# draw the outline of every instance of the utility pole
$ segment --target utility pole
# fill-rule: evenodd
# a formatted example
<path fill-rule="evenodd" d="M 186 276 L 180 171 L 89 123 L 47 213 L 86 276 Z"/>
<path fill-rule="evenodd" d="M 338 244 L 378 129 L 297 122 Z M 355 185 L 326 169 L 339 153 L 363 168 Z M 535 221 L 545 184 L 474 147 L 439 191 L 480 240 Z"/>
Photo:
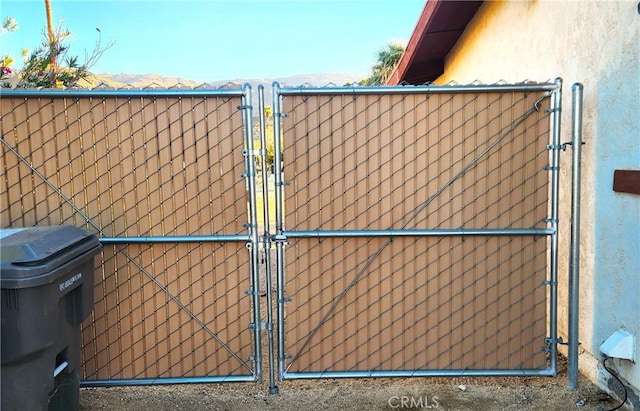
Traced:
<path fill-rule="evenodd" d="M 54 32 L 52 20 L 52 14 L 50 0 L 45 0 L 45 11 L 46 15 L 49 44 L 51 59 L 50 63 L 51 67 L 51 82 L 50 86 L 53 86 L 55 84 L 56 70 L 57 66 L 56 62 L 57 52 L 57 46 L 55 37 Z"/>

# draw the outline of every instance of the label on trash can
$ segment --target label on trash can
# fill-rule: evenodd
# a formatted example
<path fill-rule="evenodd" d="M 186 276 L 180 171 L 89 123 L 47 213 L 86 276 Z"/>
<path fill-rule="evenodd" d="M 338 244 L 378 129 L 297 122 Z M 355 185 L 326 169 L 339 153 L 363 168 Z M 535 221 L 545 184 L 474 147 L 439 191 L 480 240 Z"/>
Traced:
<path fill-rule="evenodd" d="M 82 273 L 77 273 L 77 274 L 73 276 L 67 280 L 59 284 L 59 291 L 63 291 L 71 286 L 82 278 Z"/>

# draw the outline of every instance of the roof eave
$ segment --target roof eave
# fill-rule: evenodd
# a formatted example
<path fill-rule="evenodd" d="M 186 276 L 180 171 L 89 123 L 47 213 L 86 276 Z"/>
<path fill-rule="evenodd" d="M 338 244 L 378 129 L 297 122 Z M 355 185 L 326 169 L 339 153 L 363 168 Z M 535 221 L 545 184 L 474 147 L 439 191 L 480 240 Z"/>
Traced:
<path fill-rule="evenodd" d="M 387 85 L 397 85 L 402 83 L 421 84 L 432 81 L 444 73 L 444 60 L 454 46 L 481 5 L 484 1 L 461 1 L 439 0 L 428 0 L 424 7 L 405 50 L 396 67 L 386 82 Z M 429 44 L 429 39 L 436 41 L 435 45 Z"/>

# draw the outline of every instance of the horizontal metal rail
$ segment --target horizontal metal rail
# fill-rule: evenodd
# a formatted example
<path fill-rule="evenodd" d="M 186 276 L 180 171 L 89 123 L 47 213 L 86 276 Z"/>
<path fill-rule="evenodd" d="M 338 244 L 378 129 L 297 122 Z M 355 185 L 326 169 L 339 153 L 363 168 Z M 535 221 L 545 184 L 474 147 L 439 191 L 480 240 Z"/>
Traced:
<path fill-rule="evenodd" d="M 293 379 L 341 378 L 370 378 L 423 377 L 475 377 L 479 376 L 486 377 L 507 377 L 512 376 L 525 377 L 532 376 L 543 377 L 547 376 L 552 377 L 556 375 L 552 369 L 517 369 L 495 370 L 491 370 L 425 370 L 403 371 L 351 371 L 339 372 L 335 371 L 296 373 L 286 372 L 283 377 L 288 380 Z"/>
<path fill-rule="evenodd" d="M 247 234 L 245 235 L 216 235 L 194 236 L 158 236 L 136 237 L 102 237 L 98 240 L 103 244 L 126 244 L 169 243 L 193 243 L 216 242 L 250 241 L 251 237 Z"/>
<path fill-rule="evenodd" d="M 542 236 L 555 235 L 556 228 L 529 228 L 527 229 L 426 229 L 404 230 L 321 230 L 299 231 L 285 231 L 280 235 L 276 235 L 272 237 L 276 241 L 291 238 L 330 238 L 353 237 L 446 237 L 455 236 Z"/>
<path fill-rule="evenodd" d="M 277 89 L 277 94 L 284 96 L 340 95 L 385 95 L 394 94 L 403 95 L 412 94 L 465 93 L 514 92 L 549 91 L 553 91 L 557 89 L 558 85 L 554 83 L 533 83 L 531 84 L 507 84 L 485 85 L 453 85 L 433 86 L 429 85 L 425 86 L 385 86 L 367 87 L 359 86 L 337 87 L 301 87 L 291 88 L 283 87 Z M 279 83 L 273 82 L 274 87 L 280 87 Z"/>
<path fill-rule="evenodd" d="M 80 387 L 104 387 L 127 386 L 160 385 L 183 384 L 203 384 L 207 383 L 238 382 L 255 382 L 255 377 L 251 375 L 246 376 L 223 376 L 201 377 L 186 377 L 164 378 L 130 379 L 88 380 L 80 380 Z"/>
<path fill-rule="evenodd" d="M 193 97 L 239 97 L 244 95 L 244 89 L 90 89 L 66 89 L 62 90 L 54 89 L 0 89 L 0 97 L 22 97 L 26 98 L 41 97 L 49 98 L 54 97 L 84 98 L 99 97 L 180 97 L 184 98 Z"/>

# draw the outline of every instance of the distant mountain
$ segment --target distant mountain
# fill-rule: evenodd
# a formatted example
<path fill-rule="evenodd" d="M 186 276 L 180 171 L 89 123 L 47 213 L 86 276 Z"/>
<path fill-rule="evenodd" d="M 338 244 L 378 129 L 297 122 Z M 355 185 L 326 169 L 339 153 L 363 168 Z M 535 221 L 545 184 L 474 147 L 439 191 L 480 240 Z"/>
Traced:
<path fill-rule="evenodd" d="M 164 76 L 158 74 L 92 73 L 86 80 L 82 80 L 77 84 L 83 88 L 131 88 L 135 89 L 152 87 L 161 88 L 174 88 L 178 87 L 197 88 L 218 88 L 229 84 L 239 87 L 246 83 L 251 84 L 256 89 L 261 83 L 265 88 L 265 97 L 270 96 L 273 82 L 277 81 L 282 87 L 291 87 L 306 86 L 310 87 L 341 86 L 347 84 L 356 83 L 363 79 L 361 75 L 345 73 L 324 73 L 302 74 L 292 76 L 276 78 L 237 78 L 229 80 L 221 80 L 204 83 L 179 77 Z M 17 75 L 8 79 L 9 83 L 14 85 L 17 81 Z"/>
<path fill-rule="evenodd" d="M 245 83 L 250 83 L 254 88 L 260 84 L 264 85 L 265 89 L 270 88 L 275 80 L 283 86 L 289 87 L 304 86 L 320 87 L 327 86 L 340 86 L 360 81 L 362 77 L 355 74 L 341 73 L 326 73 L 304 74 L 286 77 L 276 78 L 239 78 L 228 80 L 221 80 L 202 83 L 184 78 L 176 77 L 164 76 L 156 74 L 129 74 L 121 73 L 117 74 L 105 73 L 93 74 L 91 79 L 89 79 L 87 86 L 92 87 L 96 87 L 100 86 L 105 87 L 116 88 L 131 87 L 135 88 L 156 87 L 168 88 L 178 86 L 195 88 L 203 85 L 214 87 L 219 87 L 228 84 L 232 84 L 241 86 Z"/>
<path fill-rule="evenodd" d="M 99 85 L 116 88 L 127 87 L 139 88 L 152 87 L 171 87 L 180 84 L 191 87 L 195 87 L 199 85 L 199 83 L 182 78 L 163 76 L 155 74 L 146 74 L 142 75 L 134 74 L 126 74 L 122 73 L 118 74 L 104 73 L 92 74 L 91 82 L 93 86 L 99 86 Z"/>
<path fill-rule="evenodd" d="M 102 73 L 93 75 L 79 86 L 90 88 L 103 87 L 119 89 L 124 88 L 130 88 L 137 89 L 150 87 L 165 88 L 176 88 L 180 87 L 193 88 L 219 88 L 226 85 L 231 85 L 235 88 L 239 88 L 248 82 L 252 87 L 252 99 L 254 107 L 256 107 L 258 85 L 264 85 L 265 106 L 273 106 L 273 100 L 272 84 L 275 80 L 283 87 L 296 87 L 300 86 L 317 87 L 338 87 L 360 81 L 362 77 L 354 74 L 336 73 L 325 73 L 305 74 L 271 79 L 267 78 L 238 78 L 231 80 L 224 80 L 202 83 L 182 78 L 165 76 L 154 74 L 118 74 Z M 258 115 L 258 111 L 254 111 L 254 117 Z"/>

